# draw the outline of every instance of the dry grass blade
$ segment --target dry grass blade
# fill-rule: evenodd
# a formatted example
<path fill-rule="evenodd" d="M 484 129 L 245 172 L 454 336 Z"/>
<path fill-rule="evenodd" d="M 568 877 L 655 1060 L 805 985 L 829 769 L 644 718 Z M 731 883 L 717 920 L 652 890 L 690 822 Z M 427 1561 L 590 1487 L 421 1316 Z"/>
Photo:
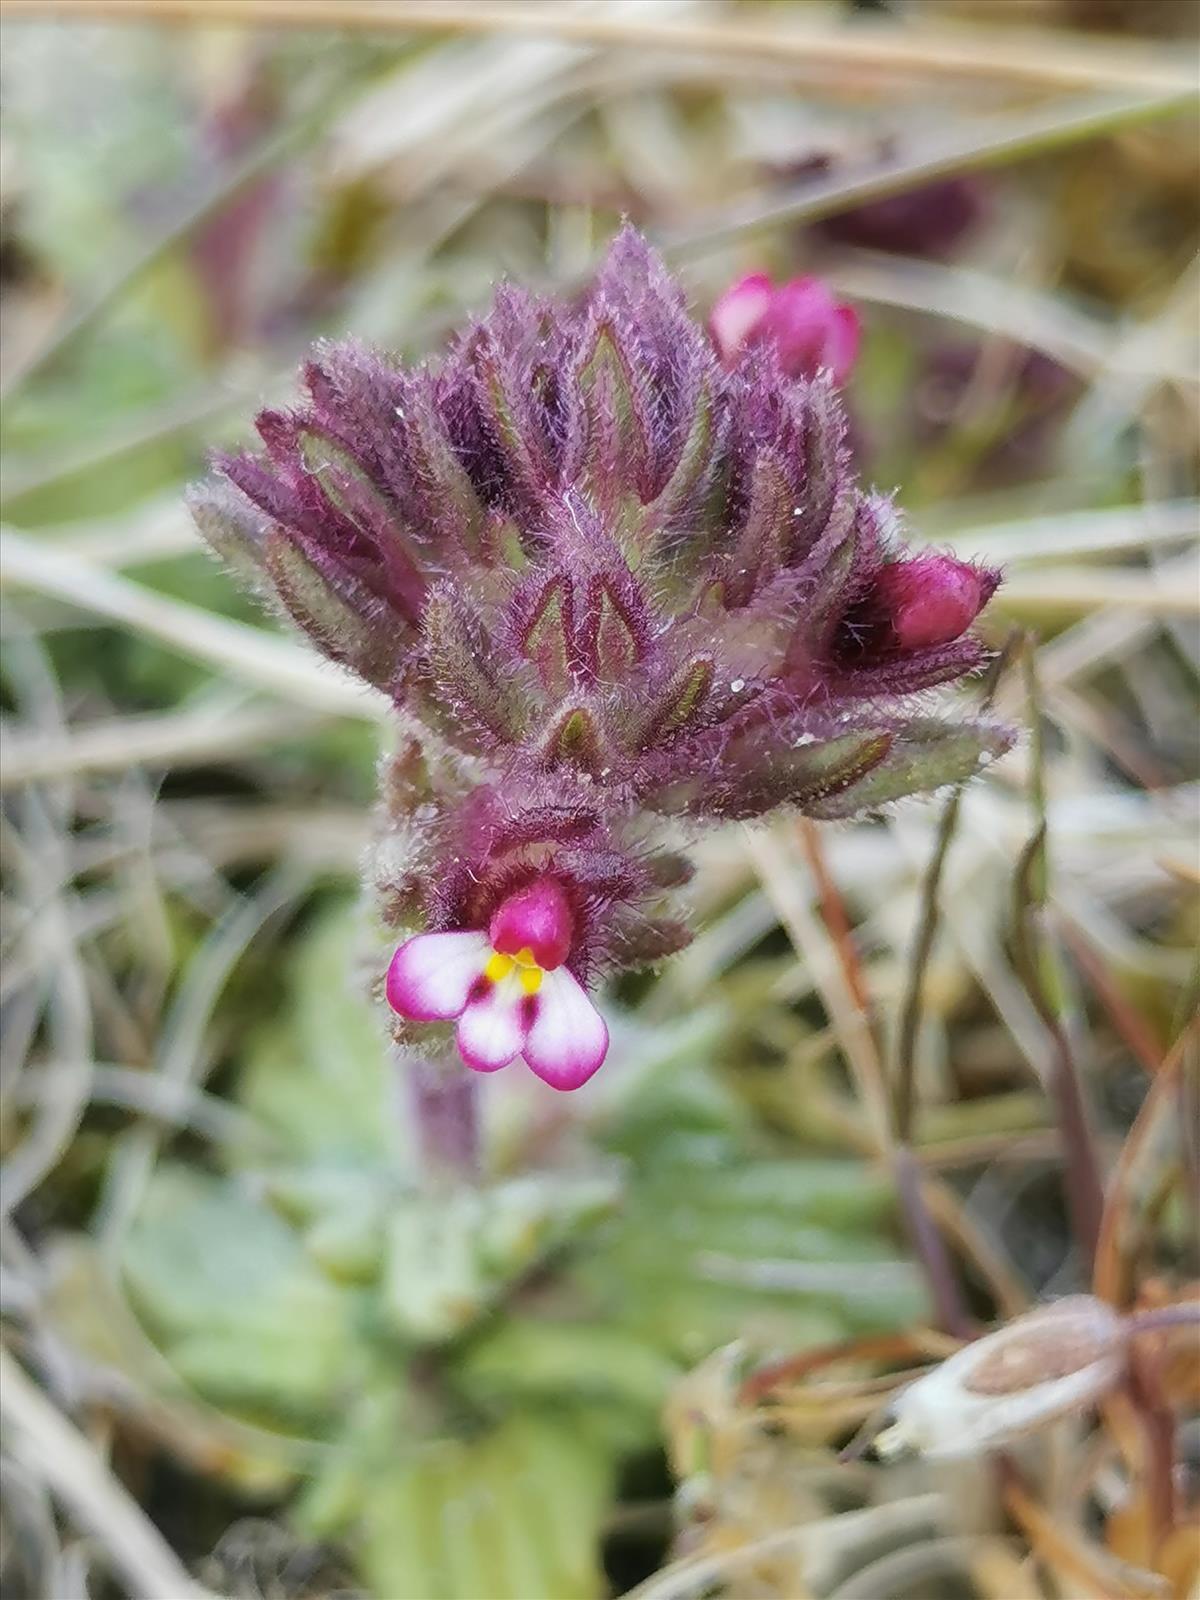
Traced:
<path fill-rule="evenodd" d="M 1049 558 L 1129 551 L 1137 552 L 1195 540 L 1200 534 L 1200 500 L 1158 501 L 1152 507 L 1141 503 L 1078 511 L 1067 511 L 1015 521 L 941 530 L 941 517 L 938 521 L 939 537 L 945 537 L 958 554 L 1012 562 L 1040 562 Z"/>
<path fill-rule="evenodd" d="M 0 1346 L 0 1415 L 4 1417 L 6 1443 L 26 1469 L 47 1482 L 56 1498 L 96 1540 L 135 1600 L 215 1600 L 208 1591 L 195 1583 L 147 1517 L 106 1466 L 94 1448 L 35 1385 L 7 1350 Z"/>
<path fill-rule="evenodd" d="M 774 833 L 762 828 L 745 830 L 746 850 L 755 867 L 763 887 L 820 994 L 854 1075 L 861 1105 L 868 1119 L 873 1147 L 881 1154 L 890 1151 L 893 1142 L 887 1090 L 880 1058 L 867 1015 L 858 1005 L 851 981 L 838 957 L 834 943 L 815 917 L 791 861 Z"/>
<path fill-rule="evenodd" d="M 962 31 L 861 26 L 852 31 L 826 21 L 823 8 L 796 8 L 788 28 L 747 24 L 734 16 L 719 22 L 668 19 L 659 10 L 585 6 L 507 6 L 472 0 L 309 0 L 301 7 L 292 0 L 7 0 L 10 18 L 56 13 L 111 21 L 187 25 L 228 25 L 487 34 L 529 34 L 611 46 L 693 52 L 761 62 L 789 61 L 810 71 L 838 67 L 864 75 L 974 79 L 1046 89 L 1139 90 L 1186 94 L 1195 90 L 1192 76 L 1152 50 L 1111 47 L 1067 37 L 1039 36 L 1035 44 L 1010 31 L 982 28 Z"/>
<path fill-rule="evenodd" d="M 204 609 L 159 594 L 117 574 L 101 570 L 74 556 L 6 527 L 0 546 L 0 584 L 22 587 L 63 600 L 77 608 L 145 635 L 253 686 L 276 693 L 316 711 L 380 721 L 388 714 L 388 703 L 384 697 L 331 671 L 308 651 L 258 629 L 222 617 Z"/>
<path fill-rule="evenodd" d="M 319 715 L 293 707 L 251 706 L 238 708 L 214 707 L 190 713 L 134 716 L 89 724 L 55 740 L 14 730 L 6 735 L 5 759 L 0 769 L 0 790 L 77 775 L 119 772 L 135 766 L 182 769 L 264 750 L 312 730 Z"/>
<path fill-rule="evenodd" d="M 1192 559 L 1174 563 L 1156 575 L 1122 572 L 1103 573 L 1045 569 L 1011 578 L 996 597 L 997 608 L 1024 614 L 1078 612 L 1086 615 L 1107 607 L 1137 610 L 1152 616 L 1194 617 L 1200 614 L 1200 570 Z"/>
<path fill-rule="evenodd" d="M 688 259 L 716 251 L 741 238 L 798 223 L 813 222 L 917 187 L 955 173 L 1007 164 L 1185 109 L 1196 100 L 1195 88 L 1175 94 L 1137 97 L 1114 102 L 1108 98 L 1039 108 L 1023 114 L 969 122 L 908 140 L 904 152 L 858 176 L 802 181 L 793 192 L 766 203 L 757 202 L 721 212 L 664 241 L 664 249 L 672 259 Z"/>
<path fill-rule="evenodd" d="M 201 1044 L 215 1004 L 234 966 L 267 922 L 299 896 L 309 881 L 307 872 L 284 862 L 256 893 L 237 902 L 214 927 L 190 963 L 160 1032 L 155 1073 L 167 1091 L 183 1092 L 202 1077 Z M 162 1130 L 144 1125 L 130 1131 L 116 1148 L 96 1223 L 105 1247 L 115 1252 L 140 1205 L 162 1141 Z"/>

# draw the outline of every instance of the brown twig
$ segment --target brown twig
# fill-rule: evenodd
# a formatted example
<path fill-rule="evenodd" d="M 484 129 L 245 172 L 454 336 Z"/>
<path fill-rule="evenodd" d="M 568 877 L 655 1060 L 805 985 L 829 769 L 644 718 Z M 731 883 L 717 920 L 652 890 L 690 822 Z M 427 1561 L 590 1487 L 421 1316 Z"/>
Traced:
<path fill-rule="evenodd" d="M 816 825 L 808 817 L 800 819 L 799 830 L 801 843 L 817 887 L 822 916 L 837 951 L 848 990 L 860 1012 L 869 1016 L 870 999 L 844 901 L 830 874 Z"/>
<path fill-rule="evenodd" d="M 1107 967 L 1081 929 L 1063 917 L 1058 924 L 1063 938 L 1069 947 L 1074 961 L 1098 999 L 1118 1035 L 1148 1074 L 1152 1075 L 1161 1067 L 1164 1051 L 1141 1016 L 1120 991 Z"/>

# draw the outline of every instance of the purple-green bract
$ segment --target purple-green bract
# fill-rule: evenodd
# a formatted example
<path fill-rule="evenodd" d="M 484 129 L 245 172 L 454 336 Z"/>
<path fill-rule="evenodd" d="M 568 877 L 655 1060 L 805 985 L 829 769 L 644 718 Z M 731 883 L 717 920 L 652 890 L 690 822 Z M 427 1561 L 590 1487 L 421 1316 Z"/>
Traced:
<path fill-rule="evenodd" d="M 841 818 L 967 777 L 1011 743 L 1005 728 L 932 715 L 925 693 L 978 667 L 984 649 L 967 631 L 998 577 L 939 554 L 905 552 L 891 500 L 858 487 L 844 441 L 844 412 L 830 380 L 787 378 L 769 341 L 724 368 L 661 262 L 634 230 L 624 230 L 583 298 L 566 303 L 502 287 L 489 314 L 460 333 L 442 357 L 410 371 L 356 342 L 319 344 L 304 371 L 305 402 L 257 418 L 266 453 L 223 455 L 191 501 L 201 532 L 332 658 L 393 698 L 404 735 L 384 782 L 384 822 L 376 873 L 385 918 L 398 930 L 483 930 L 503 900 L 536 879 L 564 886 L 573 930 L 567 966 L 581 979 L 658 960 L 688 940 L 674 897 L 689 868 L 662 819 L 697 827 L 790 806 L 815 818 Z"/>

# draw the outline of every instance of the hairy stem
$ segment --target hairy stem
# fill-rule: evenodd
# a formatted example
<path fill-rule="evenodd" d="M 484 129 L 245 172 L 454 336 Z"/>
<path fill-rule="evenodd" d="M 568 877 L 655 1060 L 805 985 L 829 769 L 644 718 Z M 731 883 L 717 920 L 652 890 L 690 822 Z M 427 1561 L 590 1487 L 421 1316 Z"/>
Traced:
<path fill-rule="evenodd" d="M 405 1060 L 423 1170 L 432 1181 L 449 1176 L 472 1180 L 479 1176 L 480 1163 L 479 1079 L 459 1064 L 444 1062 L 416 1052 L 406 1055 Z"/>

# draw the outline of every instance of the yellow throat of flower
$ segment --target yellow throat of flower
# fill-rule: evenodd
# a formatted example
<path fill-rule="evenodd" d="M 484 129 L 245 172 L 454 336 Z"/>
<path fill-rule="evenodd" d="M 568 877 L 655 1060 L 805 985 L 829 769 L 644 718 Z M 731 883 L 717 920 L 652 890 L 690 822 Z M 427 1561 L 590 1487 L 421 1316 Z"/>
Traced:
<path fill-rule="evenodd" d="M 524 991 L 531 995 L 537 993 L 542 983 L 543 971 L 536 961 L 531 950 L 525 947 L 512 956 L 494 950 L 484 968 L 484 975 L 493 982 L 498 983 L 515 973 Z"/>

